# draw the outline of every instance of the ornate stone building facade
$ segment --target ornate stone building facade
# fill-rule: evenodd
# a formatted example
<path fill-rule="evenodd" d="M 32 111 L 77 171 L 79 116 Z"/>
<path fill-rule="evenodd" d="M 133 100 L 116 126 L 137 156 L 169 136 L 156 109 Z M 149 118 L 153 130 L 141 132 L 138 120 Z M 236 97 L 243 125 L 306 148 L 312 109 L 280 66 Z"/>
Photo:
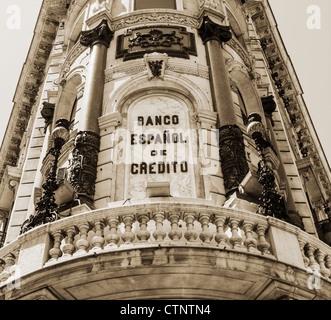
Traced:
<path fill-rule="evenodd" d="M 309 117 L 298 80 L 283 44 L 267 0 L 43 0 L 28 58 L 19 80 L 12 113 L 0 153 L 0 210 L 1 214 L 0 295 L 3 299 L 180 299 L 331 299 L 331 232 L 329 200 L 331 195 L 330 170 Z"/>

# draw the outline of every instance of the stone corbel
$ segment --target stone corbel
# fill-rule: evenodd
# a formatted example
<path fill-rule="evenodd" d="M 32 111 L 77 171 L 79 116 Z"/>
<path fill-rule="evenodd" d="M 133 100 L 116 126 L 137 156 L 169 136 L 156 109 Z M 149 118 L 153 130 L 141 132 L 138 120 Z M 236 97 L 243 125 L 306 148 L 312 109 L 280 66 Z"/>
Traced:
<path fill-rule="evenodd" d="M 120 113 L 116 111 L 116 112 L 111 113 L 103 116 L 98 119 L 99 125 L 101 132 L 106 129 L 107 129 L 107 133 L 111 133 L 112 132 L 121 124 L 123 119 L 122 118 Z"/>
<path fill-rule="evenodd" d="M 146 66 L 149 80 L 150 80 L 155 77 L 163 80 L 165 71 L 168 61 L 168 56 L 166 53 L 162 53 L 154 52 L 155 53 L 146 54 L 144 55 L 144 59 Z"/>
<path fill-rule="evenodd" d="M 200 125 L 201 129 L 215 129 L 217 124 L 217 113 L 213 111 L 203 109 L 199 109 L 196 114 L 197 118 L 197 122 L 201 124 Z"/>
<path fill-rule="evenodd" d="M 239 72 L 246 75 L 249 79 L 250 77 L 250 71 L 245 64 L 242 63 L 236 60 L 232 59 L 228 59 L 227 61 L 226 59 L 226 65 L 230 74 L 232 73 Z"/>

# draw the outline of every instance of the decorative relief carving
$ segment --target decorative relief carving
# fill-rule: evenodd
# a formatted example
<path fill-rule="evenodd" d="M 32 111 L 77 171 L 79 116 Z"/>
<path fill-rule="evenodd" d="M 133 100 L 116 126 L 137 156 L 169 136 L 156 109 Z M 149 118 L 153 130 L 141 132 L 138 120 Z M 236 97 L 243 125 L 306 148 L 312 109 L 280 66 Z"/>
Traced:
<path fill-rule="evenodd" d="M 147 66 L 142 62 L 134 62 L 134 63 L 122 66 L 118 66 L 110 68 L 105 71 L 105 81 L 106 83 L 120 78 L 129 76 L 133 74 L 137 74 L 141 72 L 147 72 Z M 197 64 L 187 63 L 180 63 L 172 61 L 168 61 L 165 67 L 165 71 L 169 71 L 197 76 L 202 78 L 209 79 L 209 71 L 207 66 Z"/>
<path fill-rule="evenodd" d="M 123 58 L 124 61 L 142 57 L 146 53 L 158 51 L 156 52 L 166 53 L 169 55 L 188 59 L 190 54 L 192 55 L 196 55 L 196 48 L 194 34 L 187 32 L 185 28 L 180 27 L 158 26 L 156 27 L 148 27 L 129 29 L 126 34 L 120 35 L 117 39 L 117 43 L 116 58 Z"/>
<path fill-rule="evenodd" d="M 115 31 L 121 29 L 126 28 L 139 23 L 145 24 L 153 22 L 162 23 L 171 23 L 178 24 L 195 28 L 199 27 L 199 20 L 190 17 L 183 14 L 175 13 L 177 14 L 165 13 L 155 13 L 149 14 L 144 14 L 138 13 L 125 17 L 123 17 L 117 21 L 113 21 L 111 28 Z"/>
<path fill-rule="evenodd" d="M 227 190 L 232 190 L 237 188 L 245 177 L 249 170 L 246 158 L 245 150 L 245 146 L 243 140 L 242 133 L 240 129 L 237 125 L 228 125 L 226 126 L 222 126 L 219 130 L 219 143 L 221 166 L 224 178 L 224 185 Z"/>
<path fill-rule="evenodd" d="M 161 54 L 154 52 L 156 53 L 149 54 L 145 54 L 144 57 L 145 62 L 147 69 L 149 79 L 153 79 L 151 78 L 156 77 L 163 79 L 166 66 L 168 58 L 168 54 Z"/>
<path fill-rule="evenodd" d="M 70 166 L 69 181 L 73 186 L 76 192 L 80 198 L 84 198 L 88 201 L 92 202 L 95 191 L 95 182 L 97 174 L 97 165 L 100 142 L 100 136 L 94 132 L 88 131 L 82 131 L 77 134 L 74 144 L 74 149 L 72 154 L 72 158 Z"/>

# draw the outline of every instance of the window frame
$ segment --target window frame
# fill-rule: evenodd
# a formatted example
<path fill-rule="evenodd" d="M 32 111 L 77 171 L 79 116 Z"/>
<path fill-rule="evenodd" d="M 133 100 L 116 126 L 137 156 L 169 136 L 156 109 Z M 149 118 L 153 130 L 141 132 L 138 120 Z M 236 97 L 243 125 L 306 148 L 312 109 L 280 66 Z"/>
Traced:
<path fill-rule="evenodd" d="M 183 0 L 174 0 L 175 4 L 175 8 L 158 8 L 156 7 L 152 8 L 140 9 L 136 9 L 136 0 L 132 0 L 132 11 L 148 10 L 153 9 L 165 9 L 172 10 L 183 11 Z"/>

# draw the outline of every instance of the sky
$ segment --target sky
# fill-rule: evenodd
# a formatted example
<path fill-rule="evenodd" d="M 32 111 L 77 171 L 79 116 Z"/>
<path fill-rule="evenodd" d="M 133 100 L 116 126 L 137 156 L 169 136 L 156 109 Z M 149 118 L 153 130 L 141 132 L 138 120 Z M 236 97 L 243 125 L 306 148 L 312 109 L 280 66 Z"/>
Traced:
<path fill-rule="evenodd" d="M 303 96 L 323 149 L 330 165 L 331 161 L 331 107 L 330 103 L 331 73 L 331 0 L 269 0 L 272 9 L 274 14 L 284 43 L 295 69 L 304 93 Z M 0 127 L 0 143 L 2 141 L 13 104 L 13 99 L 19 77 L 29 49 L 42 0 L 0 0 L 0 27 L 2 39 L 0 66 L 2 74 L 0 78 L 1 84 Z M 319 20 L 317 14 L 316 9 L 320 9 Z"/>

